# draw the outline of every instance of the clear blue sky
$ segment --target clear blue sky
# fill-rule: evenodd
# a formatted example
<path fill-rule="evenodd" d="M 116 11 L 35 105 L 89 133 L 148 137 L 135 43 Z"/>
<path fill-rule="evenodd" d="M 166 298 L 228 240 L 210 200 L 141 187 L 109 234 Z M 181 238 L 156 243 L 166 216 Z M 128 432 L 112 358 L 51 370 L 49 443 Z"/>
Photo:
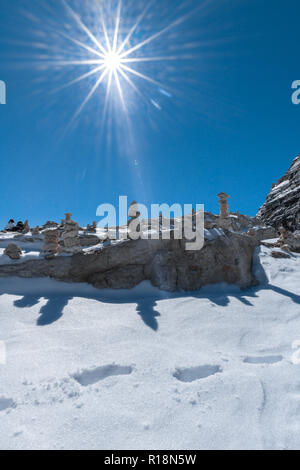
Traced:
<path fill-rule="evenodd" d="M 224 191 L 231 195 L 230 208 L 254 216 L 274 181 L 284 173 L 300 150 L 300 107 L 291 103 L 291 83 L 300 78 L 299 32 L 300 0 L 213 0 L 209 2 L 198 0 L 155 0 L 132 37 L 131 46 L 156 33 L 197 6 L 202 6 L 183 22 L 176 25 L 136 53 L 139 57 L 172 56 L 177 60 L 136 63 L 135 69 L 160 83 L 161 87 L 135 76 L 129 75 L 142 94 L 135 93 L 128 83 L 122 83 L 131 131 L 127 127 L 127 121 L 114 83 L 108 107 L 109 120 L 102 126 L 105 87 L 100 87 L 70 128 L 68 123 L 98 78 L 96 74 L 69 87 L 57 90 L 69 81 L 92 70 L 92 65 L 63 65 L 58 62 L 90 59 L 93 54 L 67 38 L 64 34 L 93 48 L 93 41 L 83 32 L 60 0 L 0 0 L 0 78 L 7 84 L 7 105 L 0 105 L 0 226 L 12 217 L 18 220 L 28 219 L 32 225 L 51 220 L 60 220 L 67 210 L 82 224 L 95 220 L 96 208 L 101 203 L 117 203 L 120 194 L 143 203 L 204 203 L 206 210 L 217 211 L 217 192 Z M 103 40 L 103 35 L 93 2 L 69 0 L 69 4 L 76 10 L 98 40 Z M 123 0 L 119 37 L 124 37 L 149 0 Z M 116 15 L 116 1 L 104 0 L 106 25 L 111 36 Z"/>

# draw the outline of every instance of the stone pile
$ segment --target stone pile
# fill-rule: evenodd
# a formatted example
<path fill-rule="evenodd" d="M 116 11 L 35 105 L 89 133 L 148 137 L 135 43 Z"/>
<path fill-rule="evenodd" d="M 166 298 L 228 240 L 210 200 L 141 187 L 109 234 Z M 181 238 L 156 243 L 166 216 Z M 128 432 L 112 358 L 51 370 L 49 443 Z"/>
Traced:
<path fill-rule="evenodd" d="M 24 234 L 25 234 L 29 232 L 30 231 L 30 227 L 29 226 L 28 220 L 27 219 L 24 223 L 23 235 Z"/>
<path fill-rule="evenodd" d="M 96 233 L 97 229 L 97 223 L 95 220 L 92 225 L 89 225 L 88 223 L 86 230 L 87 232 Z"/>
<path fill-rule="evenodd" d="M 61 247 L 59 251 L 69 253 L 78 253 L 82 251 L 79 235 L 79 227 L 78 223 L 73 221 L 71 218 L 72 214 L 70 213 L 65 213 L 66 218 L 64 221 L 63 229 L 61 233 Z"/>
<path fill-rule="evenodd" d="M 218 194 L 220 209 L 220 215 L 217 221 L 217 226 L 224 229 L 229 230 L 229 229 L 231 225 L 231 221 L 229 211 L 228 199 L 230 196 L 223 192 L 222 192 Z"/>
<path fill-rule="evenodd" d="M 50 259 L 55 257 L 59 250 L 59 234 L 58 230 L 54 229 L 50 229 L 43 232 L 45 243 L 42 249 L 42 251 L 44 254 L 46 259 Z"/>
<path fill-rule="evenodd" d="M 59 224 L 56 222 L 51 221 L 47 221 L 43 226 L 42 229 L 45 230 L 56 228 L 58 228 Z"/>
<path fill-rule="evenodd" d="M 21 258 L 22 252 L 22 251 L 19 246 L 13 243 L 9 243 L 6 248 L 4 252 L 4 254 L 8 256 L 9 258 L 13 260 L 17 260 Z"/>

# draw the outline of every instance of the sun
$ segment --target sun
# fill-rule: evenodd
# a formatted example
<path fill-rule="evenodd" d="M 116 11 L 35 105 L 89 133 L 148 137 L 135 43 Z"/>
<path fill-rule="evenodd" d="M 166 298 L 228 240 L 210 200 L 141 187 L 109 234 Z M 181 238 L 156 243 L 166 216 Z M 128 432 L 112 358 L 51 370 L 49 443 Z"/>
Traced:
<path fill-rule="evenodd" d="M 159 62 L 163 64 L 170 61 L 176 61 L 181 57 L 177 55 L 144 55 L 141 51 L 148 45 L 184 22 L 188 17 L 192 16 L 192 11 L 178 18 L 160 30 L 154 33 L 145 39 L 137 42 L 133 46 L 132 42 L 140 24 L 150 9 L 152 2 L 148 1 L 145 8 L 126 34 L 122 34 L 121 27 L 122 0 L 118 0 L 116 9 L 111 11 L 114 27 L 108 28 L 109 21 L 104 16 L 102 7 L 100 7 L 100 20 L 102 27 L 101 35 L 95 35 L 72 8 L 67 0 L 63 0 L 65 6 L 70 15 L 87 37 L 90 42 L 83 42 L 66 32 L 60 33 L 66 38 L 82 50 L 89 53 L 86 59 L 78 60 L 59 61 L 58 65 L 75 65 L 92 67 L 92 69 L 67 83 L 62 88 L 72 85 L 95 75 L 96 81 L 85 98 L 72 117 L 68 127 L 70 127 L 83 110 L 100 86 L 105 86 L 105 99 L 102 113 L 104 122 L 108 108 L 108 104 L 112 91 L 113 86 L 119 96 L 121 105 L 126 115 L 128 111 L 123 86 L 125 82 L 146 102 L 148 102 L 135 82 L 138 79 L 143 80 L 157 87 L 161 93 L 171 97 L 171 92 L 165 91 L 166 85 L 139 71 L 136 66 L 143 63 L 155 63 Z M 149 102 L 158 109 L 162 109 L 152 98 Z M 190 59 L 190 55 L 185 58 Z"/>
<path fill-rule="evenodd" d="M 121 71 L 120 70 L 121 66 L 121 62 L 122 62 L 120 54 L 119 54 L 116 52 L 111 51 L 106 54 L 104 58 L 104 63 L 105 69 L 109 72 Z"/>

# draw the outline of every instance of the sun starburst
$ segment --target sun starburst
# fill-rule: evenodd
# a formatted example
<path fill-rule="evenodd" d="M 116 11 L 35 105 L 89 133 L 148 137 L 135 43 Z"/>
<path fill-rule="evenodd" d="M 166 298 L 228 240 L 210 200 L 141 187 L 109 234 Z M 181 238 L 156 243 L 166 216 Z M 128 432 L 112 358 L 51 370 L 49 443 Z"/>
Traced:
<path fill-rule="evenodd" d="M 67 2 L 67 0 L 63 0 L 65 7 L 76 24 L 85 35 L 88 42 L 82 41 L 63 31 L 62 35 L 80 49 L 85 50 L 89 58 L 78 60 L 59 61 L 59 66 L 74 65 L 93 67 L 92 69 L 67 83 L 63 87 L 70 86 L 97 74 L 98 78 L 73 116 L 70 125 L 75 121 L 95 94 L 99 87 L 106 87 L 103 114 L 103 121 L 107 111 L 108 103 L 113 83 L 123 109 L 127 114 L 127 106 L 122 83 L 128 84 L 134 92 L 143 98 L 143 95 L 134 80 L 138 78 L 158 87 L 163 90 L 168 87 L 154 78 L 138 70 L 135 66 L 143 63 L 160 62 L 166 62 L 179 59 L 176 55 L 163 56 L 165 55 L 151 56 L 142 55 L 141 50 L 186 20 L 187 16 L 182 16 L 157 32 L 131 46 L 129 46 L 140 24 L 147 14 L 153 0 L 149 0 L 146 7 L 141 13 L 126 34 L 121 34 L 122 12 L 122 0 L 118 0 L 117 6 L 109 13 L 114 19 L 114 25 L 110 33 L 104 16 L 102 6 L 98 4 L 100 20 L 102 31 L 96 36 Z M 148 101 L 153 104 L 153 100 Z"/>

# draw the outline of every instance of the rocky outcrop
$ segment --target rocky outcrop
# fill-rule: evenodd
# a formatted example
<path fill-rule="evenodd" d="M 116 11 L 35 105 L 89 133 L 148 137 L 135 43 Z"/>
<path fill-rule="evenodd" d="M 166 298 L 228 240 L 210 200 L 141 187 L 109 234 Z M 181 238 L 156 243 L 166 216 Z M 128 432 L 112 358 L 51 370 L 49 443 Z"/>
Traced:
<path fill-rule="evenodd" d="M 264 205 L 260 209 L 257 216 L 260 219 L 266 224 L 278 228 L 282 225 L 287 229 L 291 231 L 300 230 L 300 154 L 293 162 L 290 168 L 284 176 L 275 184 L 273 186 L 268 196 Z"/>
<path fill-rule="evenodd" d="M 265 240 L 278 238 L 278 231 L 273 227 L 255 227 L 250 229 L 249 229 L 247 233 L 250 236 L 255 237 L 257 241 L 261 241 Z"/>
<path fill-rule="evenodd" d="M 252 285 L 255 281 L 252 274 L 252 262 L 254 250 L 257 245 L 255 238 L 244 235 L 227 232 L 213 240 L 206 240 L 203 248 L 198 251 L 185 251 L 185 240 L 134 240 L 123 241 L 116 244 L 109 244 L 101 249 L 67 256 L 59 256 L 50 260 L 42 259 L 28 261 L 24 263 L 0 266 L 0 277 L 9 276 L 32 277 L 49 277 L 59 280 L 78 282 L 87 282 L 98 288 L 131 288 L 145 280 L 150 280 L 153 285 L 167 291 L 184 290 L 196 290 L 207 284 L 211 284 L 224 282 L 245 287 Z"/>

